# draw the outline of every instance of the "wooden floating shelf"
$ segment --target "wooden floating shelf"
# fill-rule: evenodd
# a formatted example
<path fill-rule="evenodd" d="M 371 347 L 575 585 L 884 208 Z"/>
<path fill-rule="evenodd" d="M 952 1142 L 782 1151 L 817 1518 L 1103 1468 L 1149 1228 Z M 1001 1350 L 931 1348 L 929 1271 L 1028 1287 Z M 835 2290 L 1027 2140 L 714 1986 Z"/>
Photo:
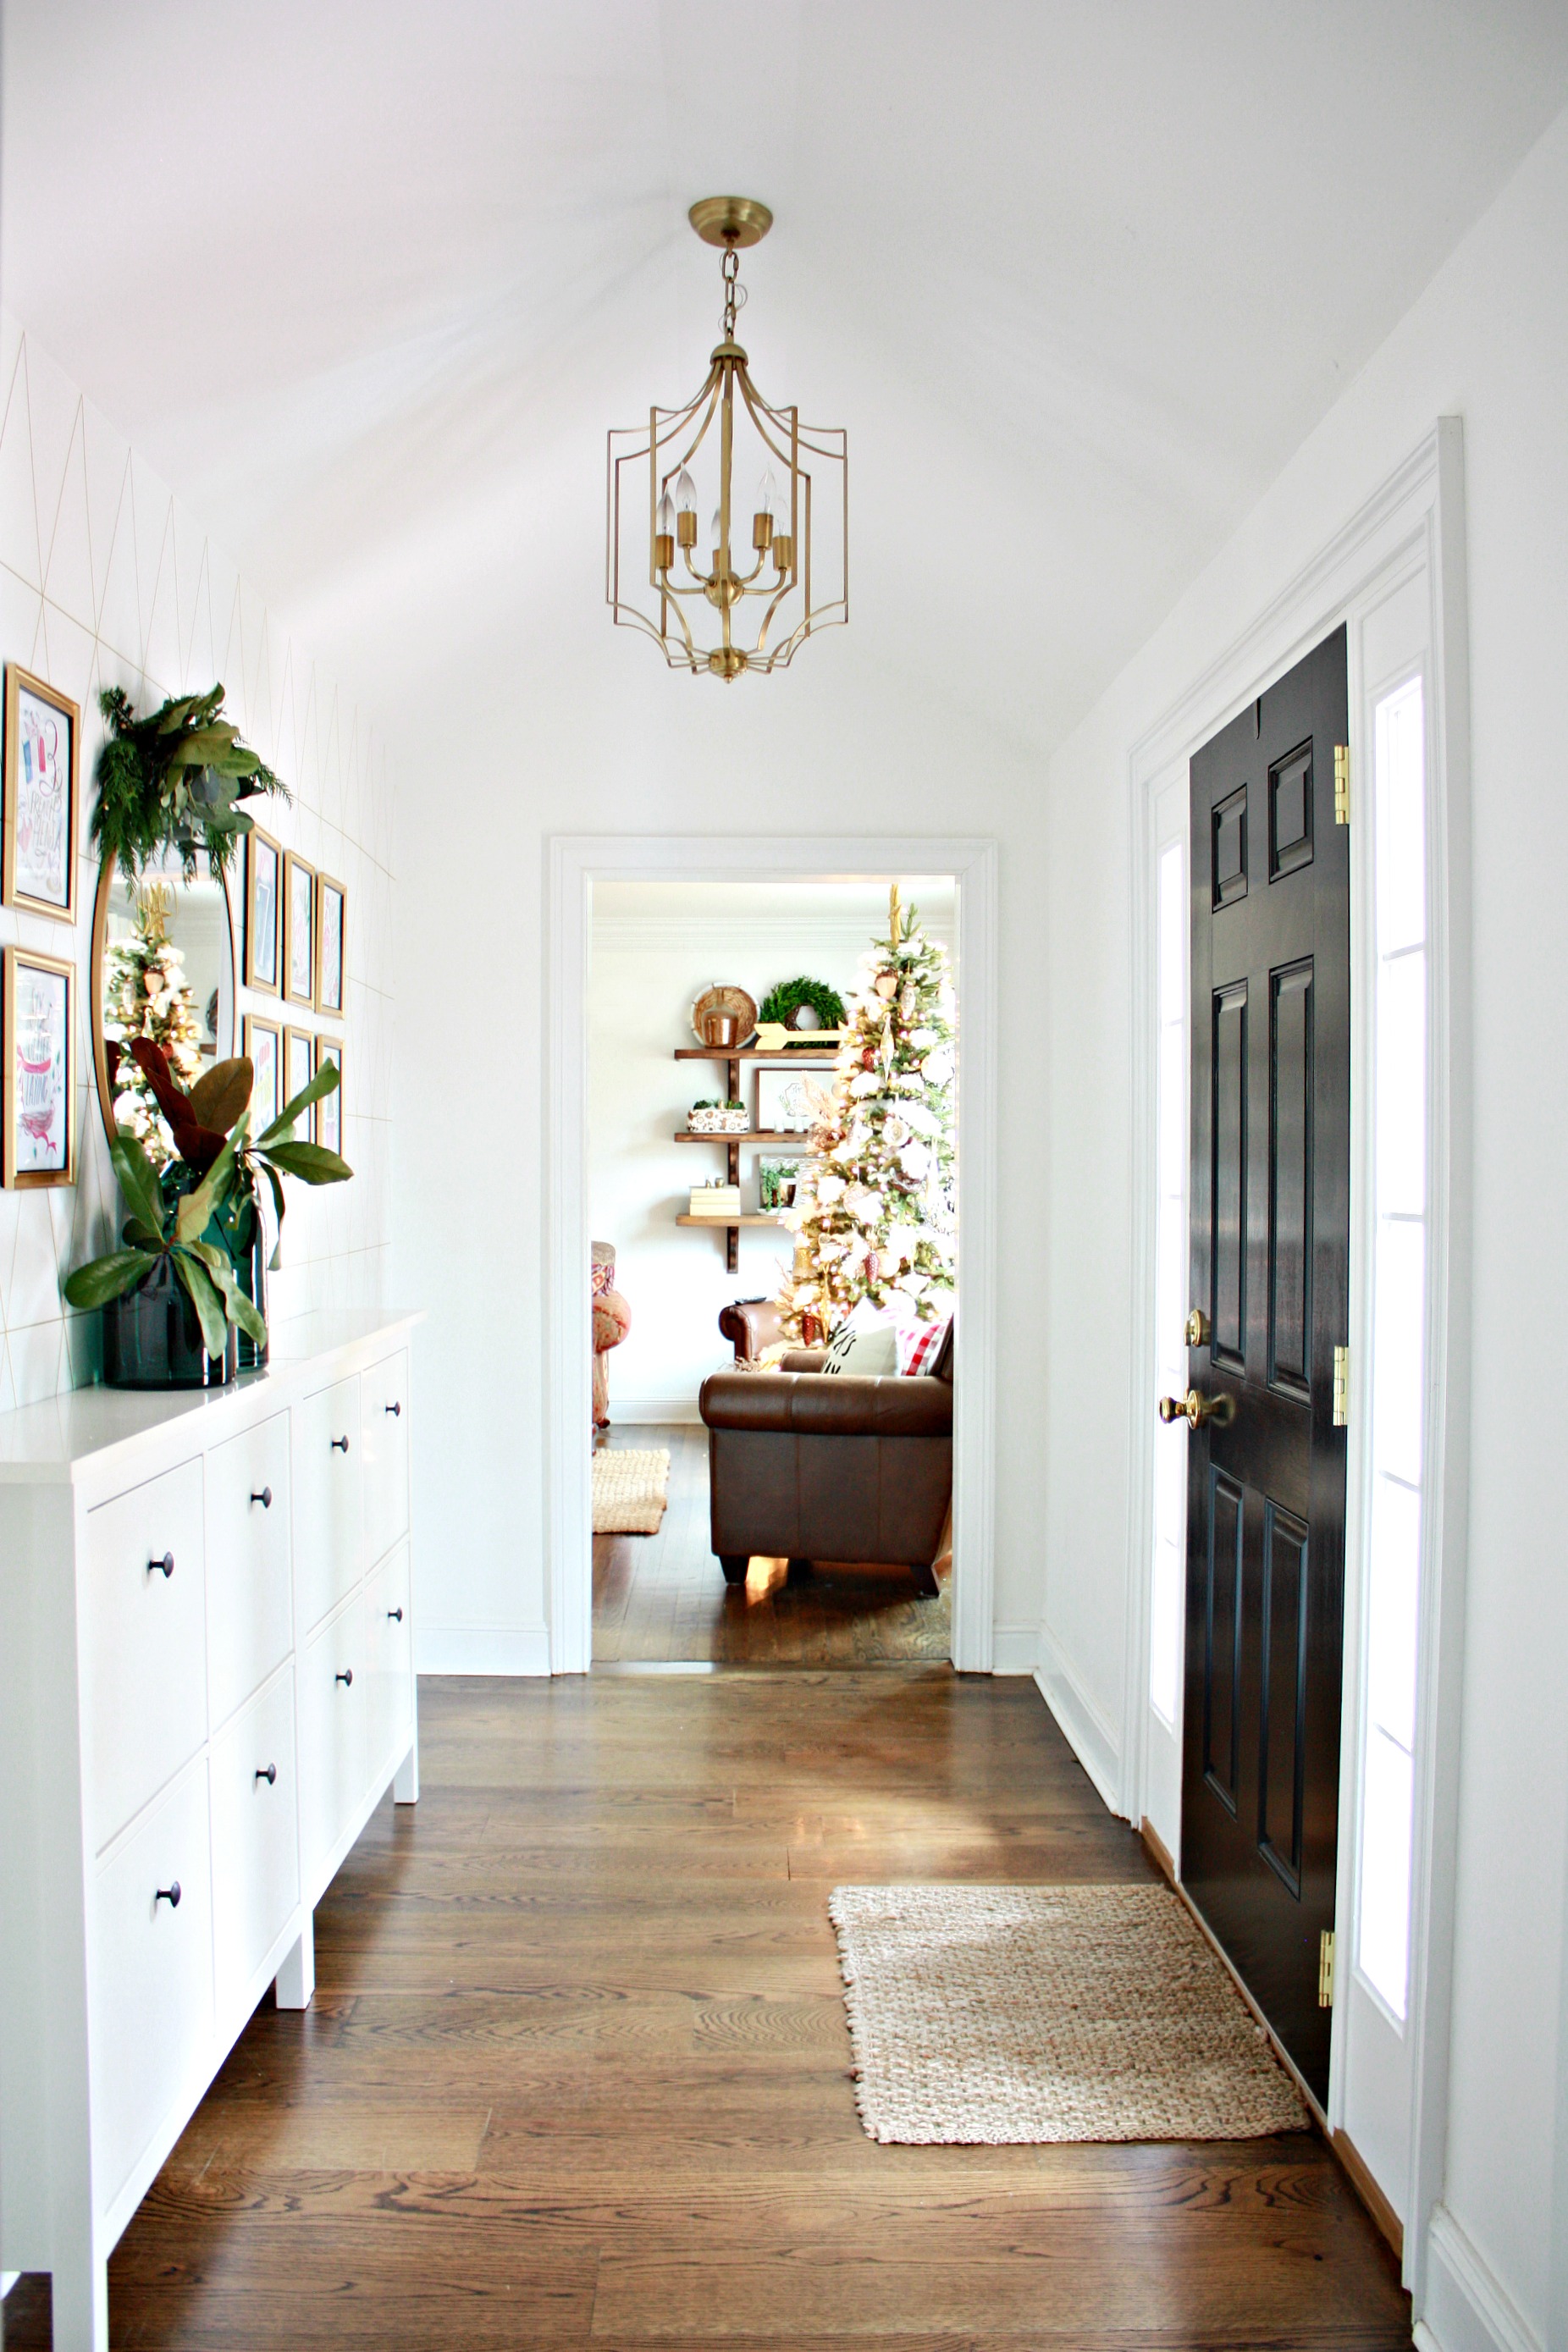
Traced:
<path fill-rule="evenodd" d="M 682 1213 L 676 1215 L 677 1225 L 706 1228 L 721 1232 L 731 1231 L 742 1226 L 751 1227 L 779 1225 L 783 1221 L 778 1213 L 742 1213 L 736 1215 L 697 1215 Z"/>
<path fill-rule="evenodd" d="M 792 1144 L 804 1148 L 809 1144 L 809 1135 L 803 1130 L 695 1131 L 689 1129 L 676 1132 L 673 1139 L 679 1142 L 737 1144 L 747 1143 L 778 1143 Z"/>
<path fill-rule="evenodd" d="M 815 1055 L 819 1061 L 836 1057 L 838 1049 L 836 1043 L 810 1048 L 783 1048 L 775 1051 L 757 1048 L 677 1048 L 673 1056 L 677 1061 L 698 1060 L 711 1062 L 796 1062 L 806 1065 Z"/>

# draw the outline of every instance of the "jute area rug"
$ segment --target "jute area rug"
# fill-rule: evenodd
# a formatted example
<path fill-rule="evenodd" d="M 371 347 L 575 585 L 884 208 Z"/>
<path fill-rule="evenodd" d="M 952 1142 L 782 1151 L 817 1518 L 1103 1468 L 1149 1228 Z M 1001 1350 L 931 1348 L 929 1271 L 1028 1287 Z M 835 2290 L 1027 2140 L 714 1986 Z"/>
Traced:
<path fill-rule="evenodd" d="M 603 1450 L 592 1456 L 592 1511 L 594 1533 L 654 1534 L 658 1530 L 666 1506 L 669 1457 L 668 1449 Z"/>
<path fill-rule="evenodd" d="M 923 1885 L 839 1887 L 831 1895 L 857 2071 L 857 2102 L 867 2133 L 883 2144 L 1245 2139 L 1308 2126 L 1305 2106 L 1235 1987 L 1179 1900 L 1164 1886 Z"/>

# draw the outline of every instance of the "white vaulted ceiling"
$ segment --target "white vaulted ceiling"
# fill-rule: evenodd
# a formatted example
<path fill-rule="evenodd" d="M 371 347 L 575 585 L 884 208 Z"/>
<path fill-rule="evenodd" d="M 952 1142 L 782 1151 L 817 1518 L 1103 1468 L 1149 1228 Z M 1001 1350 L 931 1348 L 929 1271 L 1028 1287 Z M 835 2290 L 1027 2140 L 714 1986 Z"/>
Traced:
<path fill-rule="evenodd" d="M 184 496 L 271 600 L 395 721 L 440 656 L 474 665 L 571 611 L 613 661 L 653 657 L 610 633 L 601 595 L 604 431 L 693 389 L 717 327 L 717 260 L 684 226 L 691 198 L 728 188 L 765 197 L 777 226 L 743 268 L 752 300 L 742 328 L 763 390 L 850 433 L 852 632 L 811 655 L 942 676 L 1026 741 L 1054 743 L 1237 522 L 1568 97 L 1568 13 L 1558 0 L 781 0 L 767 6 L 646 0 L 5 0 L 1 290 L 7 303 Z"/>

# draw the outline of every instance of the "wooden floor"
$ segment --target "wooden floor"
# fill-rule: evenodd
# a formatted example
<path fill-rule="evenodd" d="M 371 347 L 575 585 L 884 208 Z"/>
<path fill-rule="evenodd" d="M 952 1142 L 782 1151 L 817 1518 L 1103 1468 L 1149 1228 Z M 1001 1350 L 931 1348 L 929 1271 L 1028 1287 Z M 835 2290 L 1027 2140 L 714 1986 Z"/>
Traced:
<path fill-rule="evenodd" d="M 754 1559 L 744 1586 L 728 1587 L 710 1544 L 707 1433 L 700 1425 L 612 1427 L 602 1442 L 617 1448 L 666 1446 L 670 1454 L 668 1500 L 661 1528 L 654 1537 L 594 1537 L 594 1659 L 602 1664 L 704 1660 L 752 1665 L 796 1664 L 833 1667 L 945 1662 L 951 1654 L 951 1604 L 945 1569 L 939 1596 L 921 1600 L 907 1568 L 816 1562 L 807 1577 L 791 1579 L 785 1559 Z"/>
<path fill-rule="evenodd" d="M 1137 1841 L 1105 1812 L 1030 1685 L 925 1670 L 426 1684 L 421 1690 L 425 1796 L 416 1810 L 381 1809 L 317 1913 L 318 1999 L 307 2015 L 258 2011 L 127 2233 L 110 2268 L 114 2346 L 251 2352 L 367 2347 L 447 2352 L 594 2346 L 624 2352 L 817 2352 L 874 2341 L 878 2352 L 1110 2352 L 1407 2347 L 1407 2310 L 1392 2260 L 1321 2141 L 1305 2133 L 1246 2144 L 979 2148 L 877 2147 L 858 2123 L 826 1895 L 836 1882 L 888 1879 L 1142 1880 L 1150 1874 Z M 9 2305 L 11 2347 L 45 2342 L 42 2295 L 25 2281 Z"/>

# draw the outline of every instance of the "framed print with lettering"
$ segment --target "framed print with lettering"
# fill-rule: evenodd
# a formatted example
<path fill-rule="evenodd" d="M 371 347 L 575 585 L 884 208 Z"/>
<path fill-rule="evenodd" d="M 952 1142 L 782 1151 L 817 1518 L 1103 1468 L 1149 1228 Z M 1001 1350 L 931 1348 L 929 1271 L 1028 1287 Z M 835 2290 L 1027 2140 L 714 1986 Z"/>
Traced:
<path fill-rule="evenodd" d="M 284 1077 L 282 1095 L 285 1106 L 310 1084 L 315 1073 L 315 1039 L 312 1032 L 289 1025 L 284 1032 Z M 316 1141 L 315 1106 L 310 1106 L 295 1118 L 295 1134 L 298 1140 Z"/>
<path fill-rule="evenodd" d="M 13 663 L 5 669 L 3 808 L 0 812 L 0 897 L 5 904 L 69 924 L 75 918 L 79 711 L 76 703 Z"/>
<path fill-rule="evenodd" d="M 245 951 L 244 977 L 246 987 L 262 993 L 278 994 L 280 983 L 280 893 L 282 856 L 279 843 L 258 826 L 253 826 L 246 837 Z"/>
<path fill-rule="evenodd" d="M 244 1052 L 253 1064 L 252 1109 L 249 1134 L 251 1140 L 259 1138 L 277 1118 L 283 1105 L 282 1084 L 282 1033 L 279 1024 L 247 1013 L 244 1024 Z"/>
<path fill-rule="evenodd" d="M 75 963 L 17 947 L 7 947 L 0 973 L 0 1051 L 4 1056 L 4 1098 L 0 1115 L 0 1177 L 7 1189 L 72 1185 L 75 1181 L 76 1048 L 74 1021 Z"/>
<path fill-rule="evenodd" d="M 284 863 L 283 993 L 289 1002 L 309 1007 L 314 1005 L 316 981 L 315 928 L 315 869 L 292 851 L 286 853 Z"/>
<path fill-rule="evenodd" d="M 316 1065 L 318 1073 L 329 1064 L 339 1068 L 340 1086 L 321 1098 L 315 1106 L 316 1118 L 315 1140 L 324 1147 L 342 1155 L 343 1127 L 342 1100 L 342 1047 L 340 1040 L 319 1036 L 316 1041 Z"/>
<path fill-rule="evenodd" d="M 345 895 L 342 886 L 327 875 L 318 872 L 316 888 L 316 972 L 315 1010 L 342 1017 L 344 1008 L 345 975 Z"/>

